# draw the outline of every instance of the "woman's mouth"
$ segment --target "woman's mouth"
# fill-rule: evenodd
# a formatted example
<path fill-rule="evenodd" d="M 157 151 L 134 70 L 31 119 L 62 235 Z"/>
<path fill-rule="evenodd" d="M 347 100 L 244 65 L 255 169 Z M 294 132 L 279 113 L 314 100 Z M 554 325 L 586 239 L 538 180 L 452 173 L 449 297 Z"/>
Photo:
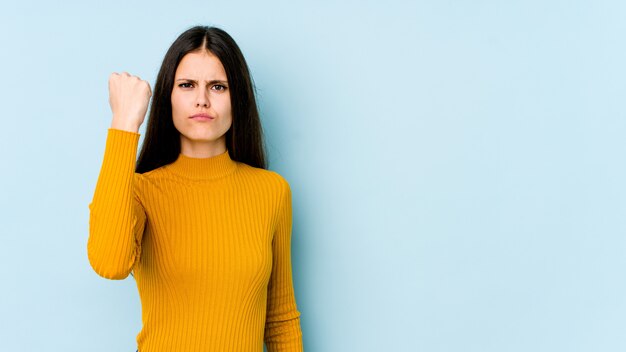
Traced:
<path fill-rule="evenodd" d="M 214 118 L 214 117 L 207 114 L 202 113 L 200 114 L 196 114 L 191 116 L 190 118 L 199 121 L 206 121 L 213 120 Z"/>

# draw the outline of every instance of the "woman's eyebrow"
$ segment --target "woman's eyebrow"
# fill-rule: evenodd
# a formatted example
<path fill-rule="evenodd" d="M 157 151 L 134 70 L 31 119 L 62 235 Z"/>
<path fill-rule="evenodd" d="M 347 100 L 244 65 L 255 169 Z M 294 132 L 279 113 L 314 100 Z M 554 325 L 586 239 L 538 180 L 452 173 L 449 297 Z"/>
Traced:
<path fill-rule="evenodd" d="M 216 83 L 227 84 L 227 81 L 223 80 L 212 80 L 207 83 L 209 84 L 214 84 Z M 181 78 L 176 80 L 177 81 L 189 81 L 194 83 L 198 83 L 198 81 L 196 80 L 184 78 Z"/>

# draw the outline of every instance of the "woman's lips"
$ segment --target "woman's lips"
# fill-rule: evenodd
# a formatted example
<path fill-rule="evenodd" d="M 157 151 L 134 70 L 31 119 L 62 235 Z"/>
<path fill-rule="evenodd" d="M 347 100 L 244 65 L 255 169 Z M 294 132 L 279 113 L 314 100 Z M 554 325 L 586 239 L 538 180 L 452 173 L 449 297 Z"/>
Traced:
<path fill-rule="evenodd" d="M 205 121 L 212 120 L 215 118 L 207 114 L 196 114 L 194 115 L 193 115 L 189 118 L 199 121 Z"/>

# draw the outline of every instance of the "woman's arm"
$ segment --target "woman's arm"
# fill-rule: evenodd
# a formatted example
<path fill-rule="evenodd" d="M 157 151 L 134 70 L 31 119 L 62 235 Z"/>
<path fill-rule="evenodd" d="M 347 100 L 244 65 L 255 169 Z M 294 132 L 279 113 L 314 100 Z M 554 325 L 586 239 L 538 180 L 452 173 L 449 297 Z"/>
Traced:
<path fill-rule="evenodd" d="M 139 133 L 111 128 L 108 131 L 103 161 L 92 202 L 88 205 L 90 210 L 88 249 L 88 256 L 91 266 L 100 276 L 110 279 L 122 279 L 126 278 L 141 255 L 141 241 L 145 225 L 146 217 L 144 209 L 138 199 L 136 194 L 137 182 L 142 175 L 134 173 L 136 155 Z"/>
<path fill-rule="evenodd" d="M 283 189 L 282 204 L 273 240 L 273 266 L 268 288 L 267 312 L 264 339 L 268 352 L 288 351 L 292 352 L 303 351 L 302 333 L 300 323 L 300 313 L 297 309 L 292 279 L 291 252 L 292 213 L 291 191 L 289 184 L 281 177 L 283 181 Z"/>
<path fill-rule="evenodd" d="M 150 83 L 126 72 L 119 74 L 115 72 L 109 76 L 109 102 L 113 116 L 111 127 L 108 131 L 104 157 L 92 202 L 89 205 L 90 212 L 88 250 L 88 258 L 93 269 L 101 276 L 111 279 L 125 279 L 141 256 L 141 244 L 146 218 L 145 212 L 137 196 L 138 183 L 142 175 L 134 172 L 139 135 L 138 130 L 145 117 L 151 93 Z"/>

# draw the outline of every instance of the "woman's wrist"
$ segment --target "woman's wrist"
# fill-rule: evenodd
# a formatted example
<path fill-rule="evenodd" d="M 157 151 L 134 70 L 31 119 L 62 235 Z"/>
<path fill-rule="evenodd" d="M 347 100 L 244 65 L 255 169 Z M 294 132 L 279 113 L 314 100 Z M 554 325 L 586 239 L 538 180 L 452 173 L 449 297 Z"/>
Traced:
<path fill-rule="evenodd" d="M 110 127 L 114 129 L 116 129 L 128 131 L 138 133 L 139 128 L 140 127 L 135 124 L 131 122 L 113 118 L 113 120 Z"/>

